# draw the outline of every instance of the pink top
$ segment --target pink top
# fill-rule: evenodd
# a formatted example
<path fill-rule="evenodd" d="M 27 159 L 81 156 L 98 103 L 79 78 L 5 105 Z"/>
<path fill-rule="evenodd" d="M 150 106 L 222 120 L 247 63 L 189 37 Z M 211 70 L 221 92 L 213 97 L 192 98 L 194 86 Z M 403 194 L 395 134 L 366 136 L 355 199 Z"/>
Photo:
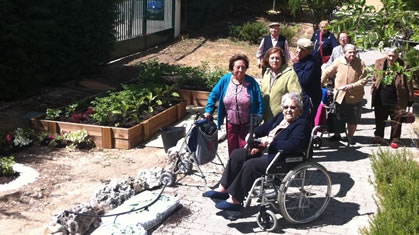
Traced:
<path fill-rule="evenodd" d="M 227 121 L 233 124 L 238 125 L 243 124 L 247 124 L 249 120 L 249 116 L 251 103 L 251 98 L 248 89 L 249 83 L 236 84 L 231 80 L 227 88 L 227 90 L 223 100 L 225 106 L 227 117 Z"/>

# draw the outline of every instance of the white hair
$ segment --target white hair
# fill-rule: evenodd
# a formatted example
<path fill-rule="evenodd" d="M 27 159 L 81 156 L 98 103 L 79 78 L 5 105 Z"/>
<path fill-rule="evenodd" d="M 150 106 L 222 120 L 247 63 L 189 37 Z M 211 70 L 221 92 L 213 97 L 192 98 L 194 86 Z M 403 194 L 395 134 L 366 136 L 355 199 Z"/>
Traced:
<path fill-rule="evenodd" d="M 349 44 L 347 44 L 344 46 L 343 51 L 345 52 L 350 49 L 354 49 L 356 52 L 356 48 L 355 45 L 351 44 L 347 43 Z"/>
<path fill-rule="evenodd" d="M 302 111 L 303 109 L 303 103 L 302 98 L 300 94 L 301 93 L 295 92 L 289 92 L 291 93 L 286 93 L 286 94 L 282 96 L 281 101 L 281 106 L 283 106 L 286 100 L 290 99 L 291 100 L 295 101 L 297 108 Z"/>

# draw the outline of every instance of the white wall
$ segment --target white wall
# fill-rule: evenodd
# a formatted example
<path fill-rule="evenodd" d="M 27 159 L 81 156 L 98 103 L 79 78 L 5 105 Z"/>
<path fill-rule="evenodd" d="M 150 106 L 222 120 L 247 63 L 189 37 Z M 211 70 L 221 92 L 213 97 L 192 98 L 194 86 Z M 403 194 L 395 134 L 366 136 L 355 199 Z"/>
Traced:
<path fill-rule="evenodd" d="M 175 39 L 178 35 L 179 36 L 181 28 L 181 0 L 175 0 L 175 16 L 174 33 L 174 37 Z"/>

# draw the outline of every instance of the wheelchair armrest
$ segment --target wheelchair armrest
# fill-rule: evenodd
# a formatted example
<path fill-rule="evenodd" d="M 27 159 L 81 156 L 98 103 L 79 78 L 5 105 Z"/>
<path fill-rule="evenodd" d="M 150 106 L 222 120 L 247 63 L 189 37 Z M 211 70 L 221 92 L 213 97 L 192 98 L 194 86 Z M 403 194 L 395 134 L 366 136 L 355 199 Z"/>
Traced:
<path fill-rule="evenodd" d="M 301 163 L 304 162 L 305 158 L 305 153 L 303 152 L 290 153 L 281 151 L 279 151 L 275 156 L 268 166 L 265 172 L 265 174 L 269 174 L 271 172 L 275 172 L 279 170 L 280 172 L 280 169 L 274 169 L 277 168 L 281 168 L 281 158 L 284 158 L 282 163 L 289 164 Z"/>

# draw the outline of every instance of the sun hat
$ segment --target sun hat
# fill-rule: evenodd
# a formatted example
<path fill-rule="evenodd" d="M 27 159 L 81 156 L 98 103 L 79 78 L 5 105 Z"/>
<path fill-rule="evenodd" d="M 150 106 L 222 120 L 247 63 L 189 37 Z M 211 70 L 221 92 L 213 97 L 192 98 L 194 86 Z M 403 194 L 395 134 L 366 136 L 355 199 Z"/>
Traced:
<path fill-rule="evenodd" d="M 280 26 L 280 23 L 276 22 L 273 22 L 269 24 L 269 27 L 278 26 Z"/>
<path fill-rule="evenodd" d="M 303 49 L 309 50 L 313 49 L 313 44 L 311 40 L 306 38 L 302 38 L 297 41 L 297 47 L 299 47 Z"/>

